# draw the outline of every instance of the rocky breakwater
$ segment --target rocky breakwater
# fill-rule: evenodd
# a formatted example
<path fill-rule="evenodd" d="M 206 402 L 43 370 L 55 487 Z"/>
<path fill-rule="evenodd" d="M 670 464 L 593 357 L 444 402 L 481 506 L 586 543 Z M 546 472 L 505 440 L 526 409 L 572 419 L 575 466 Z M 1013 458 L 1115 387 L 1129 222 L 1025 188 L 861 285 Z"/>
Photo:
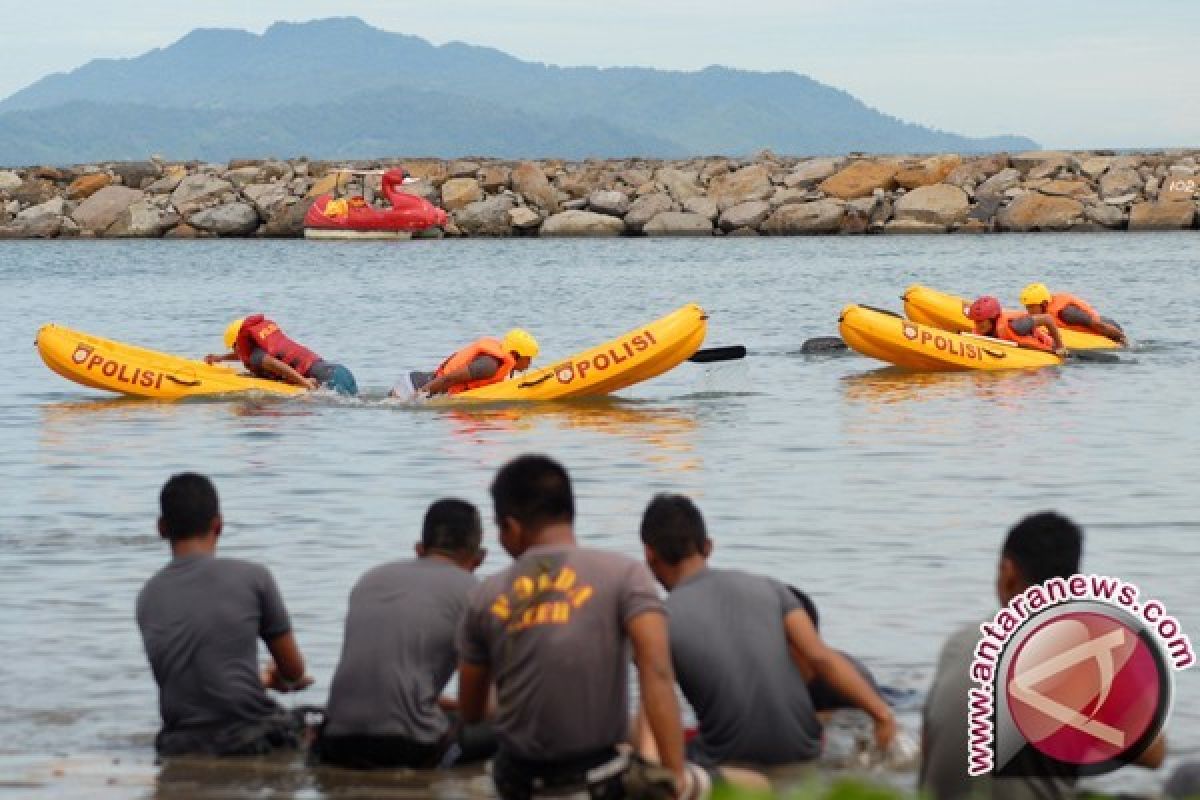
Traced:
<path fill-rule="evenodd" d="M 0 238 L 302 236 L 304 215 L 315 197 L 334 190 L 363 196 L 379 204 L 379 174 L 347 178 L 339 169 L 379 170 L 400 164 L 416 180 L 405 189 L 447 209 L 451 221 L 434 236 L 727 236 L 888 233 L 1173 230 L 1200 228 L 1200 150 L 1139 153 L 1040 151 L 982 156 L 783 158 L 766 151 L 746 161 L 716 157 L 667 162 L 650 160 L 538 161 L 391 159 L 357 162 L 238 160 L 225 164 L 169 163 L 162 160 L 0 170 Z"/>

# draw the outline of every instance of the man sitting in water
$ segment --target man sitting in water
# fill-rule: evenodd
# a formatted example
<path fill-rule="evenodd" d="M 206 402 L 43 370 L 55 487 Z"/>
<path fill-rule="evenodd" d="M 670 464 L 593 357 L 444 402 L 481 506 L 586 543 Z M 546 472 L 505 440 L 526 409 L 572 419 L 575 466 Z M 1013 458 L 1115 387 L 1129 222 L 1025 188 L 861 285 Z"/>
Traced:
<path fill-rule="evenodd" d="M 230 322 L 225 331 L 223 341 L 230 353 L 205 355 L 204 361 L 208 364 L 227 361 L 239 361 L 255 376 L 284 382 L 312 389 L 325 386 L 345 395 L 357 395 L 356 382 L 351 372 L 342 365 L 325 361 L 317 354 L 286 336 L 275 322 L 258 314 Z"/>
<path fill-rule="evenodd" d="M 1015 343 L 1025 347 L 1051 352 L 1061 357 L 1068 355 L 1053 317 L 1046 314 L 1014 314 L 1003 310 L 997 298 L 990 296 L 980 296 L 969 307 L 967 315 L 975 324 L 974 332 L 979 335 L 992 337 Z"/>
<path fill-rule="evenodd" d="M 894 713 L 850 661 L 823 643 L 805 606 L 793 591 L 771 579 L 738 571 L 708 568 L 707 561 L 713 549 L 701 513 L 685 496 L 660 494 L 646 508 L 640 528 L 648 567 L 670 594 L 667 601 L 671 655 L 680 687 L 698 717 L 699 733 L 688 745 L 688 759 L 711 768 L 727 762 L 769 766 L 813 760 L 819 756 L 822 731 L 807 684 L 816 678 L 874 718 L 876 743 L 885 751 L 897 732 Z"/>
<path fill-rule="evenodd" d="M 1032 283 L 1025 287 L 1020 293 L 1020 302 L 1031 315 L 1042 314 L 1051 316 L 1059 326 L 1073 327 L 1093 332 L 1106 337 L 1123 345 L 1127 344 L 1126 336 L 1119 325 L 1102 317 L 1088 304 L 1075 296 L 1064 293 L 1051 293 L 1044 283 Z"/>
<path fill-rule="evenodd" d="M 160 692 L 159 703 L 163 724 L 155 743 L 159 755 L 256 755 L 299 745 L 300 723 L 268 697 L 266 688 L 288 693 L 311 685 L 280 594 L 269 571 L 256 563 L 214 556 L 223 524 L 213 483 L 200 474 L 186 473 L 173 476 L 161 489 L 158 533 L 170 542 L 172 560 L 147 582 L 137 597 L 136 615 L 145 650 Z M 261 675 L 257 664 L 257 642 L 261 637 L 274 660 Z"/>
<path fill-rule="evenodd" d="M 341 657 L 334 675 L 324 724 L 313 753 L 321 762 L 354 768 L 427 768 L 485 758 L 494 750 L 494 741 L 486 728 L 465 732 L 449 719 L 444 709 L 453 708 L 454 703 L 440 696 L 457 665 L 456 632 L 467 607 L 468 594 L 478 585 L 472 574 L 485 558 L 480 517 L 474 505 L 458 499 L 443 499 L 431 504 L 425 515 L 420 542 L 416 546 L 417 558 L 380 565 L 365 573 L 351 592 Z"/>
<path fill-rule="evenodd" d="M 499 749 L 491 770 L 497 793 L 505 800 L 522 800 L 542 796 L 579 796 L 617 800 L 626 797 L 631 780 L 646 773 L 618 748 L 629 736 L 629 686 L 627 674 L 632 650 L 643 706 L 664 767 L 670 797 L 696 798 L 708 777 L 696 767 L 685 767 L 681 721 L 667 641 L 667 621 L 653 579 L 644 566 L 620 554 L 578 547 L 573 530 L 574 502 L 570 479 L 562 466 L 545 456 L 525 455 L 503 466 L 490 487 L 501 544 L 515 560 L 507 569 L 484 580 L 472 595 L 460 634 L 460 705 L 464 722 L 482 720 L 490 686 L 495 683 L 498 709 L 495 720 Z"/>
<path fill-rule="evenodd" d="M 1037 800 L 1074 797 L 1077 771 L 1047 758 L 1028 744 L 1007 765 L 1012 775 L 968 777 L 968 702 L 975 649 L 981 636 L 979 623 L 965 625 L 947 640 L 941 652 L 922 715 L 922 740 L 918 787 L 935 800 L 965 800 L 969 798 L 994 798 L 998 800 Z M 996 595 L 1002 607 L 1029 588 L 1056 577 L 1066 579 L 1080 572 L 1083 532 L 1069 519 L 1051 511 L 1027 516 L 1009 531 L 1001 552 L 995 585 Z M 1135 762 L 1146 767 L 1159 767 L 1165 755 L 1165 739 L 1160 735 Z"/>
<path fill-rule="evenodd" d="M 508 380 L 514 372 L 527 370 L 540 350 L 536 339 L 524 329 L 512 329 L 506 333 L 502 341 L 487 337 L 479 339 L 454 353 L 443 362 L 434 373 L 412 372 L 409 380 L 416 391 L 430 396 L 445 393 L 453 394 Z M 398 389 L 393 389 L 392 396 L 402 394 Z"/>

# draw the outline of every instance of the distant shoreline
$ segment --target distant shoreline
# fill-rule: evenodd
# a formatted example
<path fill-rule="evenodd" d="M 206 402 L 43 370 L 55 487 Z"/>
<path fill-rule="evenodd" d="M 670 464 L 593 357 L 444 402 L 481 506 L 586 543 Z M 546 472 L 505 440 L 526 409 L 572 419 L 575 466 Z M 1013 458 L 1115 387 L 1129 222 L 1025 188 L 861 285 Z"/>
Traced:
<path fill-rule="evenodd" d="M 385 159 L 358 161 L 235 160 L 225 164 L 152 160 L 0 170 L 0 239 L 278 237 L 303 237 L 303 216 L 315 197 L 333 190 L 375 198 L 380 177 L 371 175 L 338 185 L 337 168 L 372 169 L 403 166 L 416 181 L 406 188 L 449 211 L 450 223 L 420 235 L 435 237 L 578 236 L 718 236 L 1179 230 L 1200 228 L 1200 150 L 1153 151 L 1041 151 L 980 156 L 864 156 L 792 158 L 765 152 L 744 160 L 726 158 L 514 161 L 491 159 Z"/>

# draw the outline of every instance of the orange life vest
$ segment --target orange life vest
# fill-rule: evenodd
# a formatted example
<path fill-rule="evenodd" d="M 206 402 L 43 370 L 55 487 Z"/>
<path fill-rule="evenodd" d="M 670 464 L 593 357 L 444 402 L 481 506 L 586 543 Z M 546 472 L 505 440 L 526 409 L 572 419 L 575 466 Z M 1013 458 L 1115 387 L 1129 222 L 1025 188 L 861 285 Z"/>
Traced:
<path fill-rule="evenodd" d="M 1012 329 L 1011 324 L 1015 320 L 1030 316 L 1027 314 L 1004 311 L 995 321 L 996 329 L 994 335 L 997 338 L 1016 343 L 1020 345 L 1042 350 L 1053 352 L 1054 348 L 1053 339 L 1039 326 L 1035 326 L 1030 335 L 1022 335 Z"/>
<path fill-rule="evenodd" d="M 455 385 L 448 388 L 447 392 L 453 394 L 501 382 L 508 379 L 516 366 L 516 361 L 512 354 L 505 350 L 500 340 L 486 337 L 475 341 L 451 355 L 439 366 L 435 373 L 435 378 L 466 368 L 475 358 L 484 355 L 500 360 L 500 366 L 492 376 Z"/>
<path fill-rule="evenodd" d="M 1046 313 L 1054 317 L 1057 324 L 1079 329 L 1079 325 L 1071 325 L 1061 318 L 1061 313 L 1067 306 L 1074 305 L 1080 308 L 1094 321 L 1099 319 L 1098 313 L 1087 303 L 1072 295 L 1065 294 L 1054 294 L 1048 304 Z"/>
<path fill-rule="evenodd" d="M 292 340 L 283 333 L 276 323 L 260 314 L 246 318 L 243 323 L 233 349 L 245 367 L 259 376 L 275 377 L 253 367 L 249 361 L 255 348 L 260 348 L 270 355 L 287 364 L 302 376 L 307 377 L 313 365 L 321 359 L 319 355 Z"/>

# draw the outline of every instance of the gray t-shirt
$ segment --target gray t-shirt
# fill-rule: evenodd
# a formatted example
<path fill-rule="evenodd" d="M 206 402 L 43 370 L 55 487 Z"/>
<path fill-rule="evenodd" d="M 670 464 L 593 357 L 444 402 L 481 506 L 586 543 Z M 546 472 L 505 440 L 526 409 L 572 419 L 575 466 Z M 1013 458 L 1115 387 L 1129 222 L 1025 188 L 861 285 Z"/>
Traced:
<path fill-rule="evenodd" d="M 965 798 L 992 798 L 996 800 L 1062 800 L 1075 797 L 1074 779 L 1069 777 L 971 777 L 967 775 L 968 753 L 968 714 L 969 690 L 975 685 L 969 676 L 975 648 L 981 635 L 978 625 L 968 625 L 951 636 L 944 645 L 922 714 L 922 747 L 918 786 L 935 800 L 959 800 Z M 1018 756 L 1025 765 L 1042 760 L 1028 747 Z"/>
<path fill-rule="evenodd" d="M 772 765 L 812 760 L 819 755 L 821 731 L 806 684 L 790 654 L 783 617 L 804 607 L 784 585 L 771 579 L 734 570 L 706 569 L 680 582 L 668 596 L 671 653 L 679 686 L 698 717 L 700 732 L 693 746 L 703 761 L 713 765 L 730 762 Z"/>
<path fill-rule="evenodd" d="M 280 710 L 264 690 L 259 669 L 257 640 L 269 641 L 291 631 L 290 620 L 272 576 L 264 566 L 241 560 L 194 555 L 174 559 L 146 582 L 137 599 L 136 616 L 147 656 L 160 691 L 160 708 L 164 732 L 227 729 L 262 720 Z"/>
<path fill-rule="evenodd" d="M 458 664 L 455 636 L 467 607 L 468 594 L 478 583 L 470 573 L 443 560 L 433 557 L 383 564 L 366 572 L 351 591 L 341 656 L 332 684 L 326 711 L 326 733 L 330 735 L 394 735 L 425 744 L 437 743 L 448 729 L 447 719 L 436 703 Z"/>
<path fill-rule="evenodd" d="M 611 747 L 628 738 L 628 669 L 630 655 L 625 626 L 642 613 L 663 613 L 663 604 L 646 566 L 618 554 L 566 545 L 531 548 L 504 571 L 485 580 L 472 595 L 460 636 L 460 655 L 465 662 L 488 666 L 496 685 L 499 706 L 495 724 L 501 748 L 516 757 L 536 761 L 561 760 Z"/>

